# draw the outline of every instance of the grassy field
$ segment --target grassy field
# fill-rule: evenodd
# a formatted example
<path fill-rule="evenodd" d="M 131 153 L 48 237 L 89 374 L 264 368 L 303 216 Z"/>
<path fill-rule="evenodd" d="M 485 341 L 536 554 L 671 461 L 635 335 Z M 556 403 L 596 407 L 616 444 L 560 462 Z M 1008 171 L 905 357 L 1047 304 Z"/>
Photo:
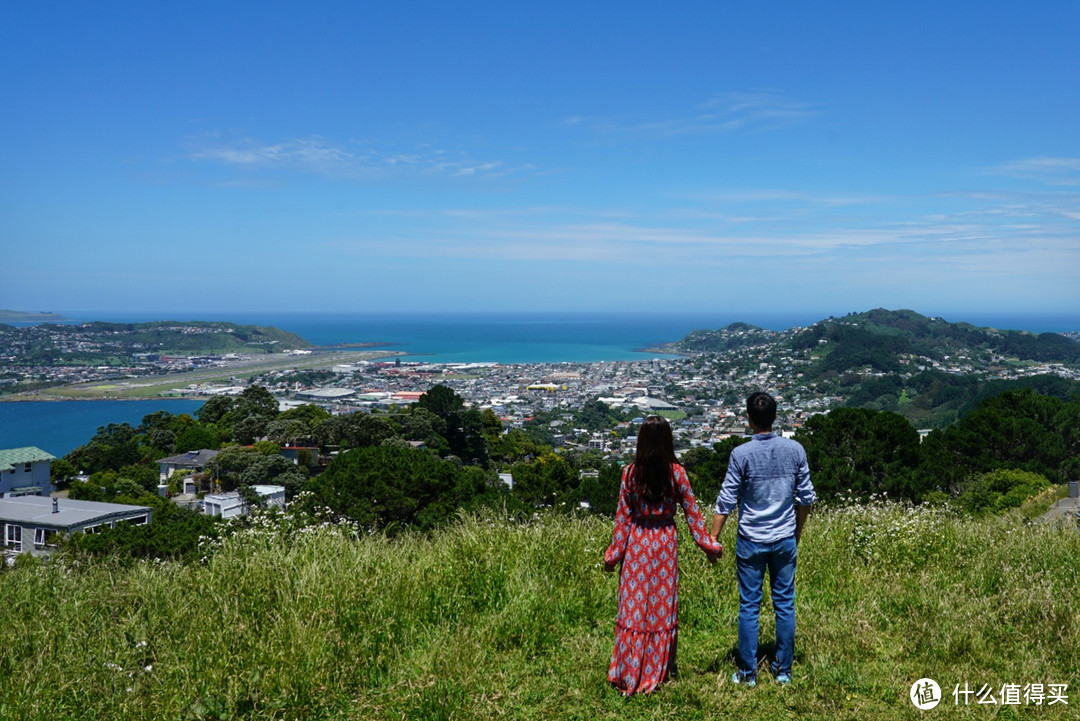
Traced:
<path fill-rule="evenodd" d="M 34 399 L 38 400 L 59 399 L 66 400 L 136 399 L 155 398 L 162 394 L 181 390 L 192 384 L 212 383 L 217 384 L 227 384 L 231 378 L 258 375 L 269 371 L 295 369 L 299 370 L 328 368 L 336 364 L 379 358 L 388 355 L 382 351 L 334 351 L 317 353 L 307 356 L 265 355 L 224 368 L 194 370 L 175 374 L 54 387 L 43 390 L 33 396 L 12 396 L 4 400 Z"/>
<path fill-rule="evenodd" d="M 610 524 L 598 518 L 542 517 L 524 525 L 494 516 L 466 517 L 434 536 L 361 536 L 337 526 L 287 532 L 270 521 L 228 539 L 200 565 L 139 562 L 129 566 L 72 559 L 0 571 L 0 661 L 5 682 L 0 688 L 0 719 L 716 719 L 1076 718 L 1080 700 L 1080 574 L 1080 535 L 1075 528 L 1026 523 L 1018 516 L 981 520 L 959 518 L 942 511 L 878 503 L 821 512 L 812 517 L 800 547 L 797 608 L 799 630 L 793 685 L 780 689 L 765 676 L 753 691 L 730 685 L 736 639 L 736 593 L 731 555 L 711 568 L 682 527 L 679 674 L 653 694 L 625 700 L 605 682 L 613 634 L 617 577 L 602 573 L 598 560 L 610 537 Z M 953 705 L 953 685 L 975 687 L 1018 683 L 1068 684 L 1069 705 Z M 938 709 L 919 712 L 908 699 L 910 685 L 924 676 L 938 680 L 945 697 Z M 763 642 L 772 636 L 768 608 L 763 615 Z"/>

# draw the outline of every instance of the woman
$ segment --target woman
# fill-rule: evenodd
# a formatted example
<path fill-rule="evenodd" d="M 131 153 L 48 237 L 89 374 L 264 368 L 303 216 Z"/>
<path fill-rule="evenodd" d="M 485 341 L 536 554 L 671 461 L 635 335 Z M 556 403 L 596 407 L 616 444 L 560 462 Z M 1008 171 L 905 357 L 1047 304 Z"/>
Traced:
<path fill-rule="evenodd" d="M 675 456 L 671 427 L 663 417 L 648 416 L 639 430 L 635 461 L 624 469 L 612 542 L 604 556 L 605 570 L 612 571 L 621 562 L 615 644 L 608 674 L 609 680 L 627 696 L 640 692 L 650 693 L 675 667 L 677 640 L 678 596 L 677 535 L 674 520 L 676 505 L 682 506 L 695 541 L 714 563 L 722 553 L 722 546 L 710 537 L 685 472 Z"/>

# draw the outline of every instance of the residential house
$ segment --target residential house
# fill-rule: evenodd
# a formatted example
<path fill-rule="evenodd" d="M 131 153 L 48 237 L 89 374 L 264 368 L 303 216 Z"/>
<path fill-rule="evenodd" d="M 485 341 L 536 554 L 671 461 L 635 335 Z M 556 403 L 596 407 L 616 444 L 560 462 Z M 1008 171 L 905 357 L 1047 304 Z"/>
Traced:
<path fill-rule="evenodd" d="M 241 497 L 238 491 L 223 493 L 209 494 L 204 497 L 204 506 L 203 511 L 205 515 L 216 516 L 226 519 L 246 515 L 249 511 L 246 503 Z M 259 495 L 266 506 L 276 506 L 283 509 L 285 505 L 285 486 L 273 485 L 255 485 L 251 487 Z"/>
<path fill-rule="evenodd" d="M 177 470 L 185 469 L 190 470 L 194 473 L 200 473 L 204 471 L 208 462 L 220 452 L 216 450 L 202 449 L 197 451 L 193 450 L 185 453 L 158 460 L 160 472 L 160 479 L 164 481 L 171 477 Z"/>
<path fill-rule="evenodd" d="M 36 447 L 17 448 L 0 450 L 0 497 L 5 498 L 23 496 L 47 496 L 55 490 L 50 480 L 50 464 L 56 457 Z"/>
<path fill-rule="evenodd" d="M 26 495 L 0 499 L 0 523 L 3 527 L 4 554 L 9 555 L 28 552 L 36 556 L 47 555 L 55 545 L 58 535 L 78 532 L 95 533 L 106 527 L 113 527 L 118 523 L 129 523 L 135 525 L 144 525 L 151 522 L 153 512 L 150 507 Z"/>

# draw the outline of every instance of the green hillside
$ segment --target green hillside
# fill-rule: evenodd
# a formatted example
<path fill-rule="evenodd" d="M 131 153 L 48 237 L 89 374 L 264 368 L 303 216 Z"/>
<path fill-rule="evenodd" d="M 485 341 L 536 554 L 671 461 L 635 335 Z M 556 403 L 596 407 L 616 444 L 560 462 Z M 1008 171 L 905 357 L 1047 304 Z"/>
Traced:
<path fill-rule="evenodd" d="M 310 347 L 310 343 L 294 333 L 275 328 L 222 322 L 188 321 L 157 321 L 146 323 L 120 323 L 94 322 L 78 324 L 47 324 L 18 328 L 0 324 L 0 345 L 11 358 L 11 365 L 113 365 L 129 361 L 134 353 L 149 353 L 163 355 L 193 355 L 234 353 L 259 354 Z"/>
<path fill-rule="evenodd" d="M 923 718 L 907 698 L 914 680 L 936 678 L 945 697 L 937 712 L 943 718 L 1075 719 L 1080 662 L 1080 577 L 1074 571 L 1080 540 L 1075 529 L 1026 524 L 1014 516 L 976 520 L 939 510 L 876 503 L 822 511 L 811 517 L 800 549 L 797 608 L 799 632 L 793 685 L 782 689 L 766 679 L 752 691 L 728 683 L 735 659 L 737 597 L 729 536 L 724 560 L 710 568 L 682 525 L 679 674 L 653 694 L 625 701 L 605 682 L 615 617 L 617 577 L 601 572 L 599 559 L 611 536 L 610 520 L 548 516 L 518 525 L 494 515 L 466 517 L 435 535 L 361 535 L 341 526 L 298 527 L 266 520 L 206 551 L 203 563 L 92 561 L 71 557 L 0 572 L 0 640 L 5 683 L 0 690 L 0 717 L 13 720 L 304 719 L 747 719 L 805 718 L 843 720 Z M 1035 684 L 1068 684 L 1069 705 L 955 707 L 951 690 L 967 685 Z M 773 631 L 767 600 L 761 629 L 767 642 Z"/>
<path fill-rule="evenodd" d="M 688 354 L 713 353 L 723 359 L 720 364 L 743 369 L 765 362 L 780 368 L 796 363 L 800 385 L 843 399 L 843 405 L 899 412 L 918 428 L 945 427 L 972 409 L 982 399 L 1011 389 L 1032 388 L 1043 394 L 1065 399 L 1080 393 L 1080 382 L 1047 372 L 1046 364 L 1058 364 L 1076 370 L 1080 369 L 1080 342 L 1060 334 L 988 328 L 923 316 L 913 311 L 877 309 L 819 321 L 811 326 L 777 333 L 737 323 L 721 329 L 694 331 L 668 349 Z"/>

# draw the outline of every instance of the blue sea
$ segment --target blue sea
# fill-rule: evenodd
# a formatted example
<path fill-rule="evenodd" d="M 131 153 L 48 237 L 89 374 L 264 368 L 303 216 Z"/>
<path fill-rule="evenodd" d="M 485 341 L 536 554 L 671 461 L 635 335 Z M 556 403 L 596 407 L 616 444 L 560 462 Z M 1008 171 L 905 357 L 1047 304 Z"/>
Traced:
<path fill-rule="evenodd" d="M 163 399 L 130 401 L 36 401 L 0 403 L 0 448 L 14 448 L 35 446 L 55 456 L 60 457 L 91 440 L 99 427 L 112 423 L 127 422 L 136 427 L 143 417 L 159 410 L 165 410 L 176 415 L 185 413 L 192 414 L 204 403 L 200 400 Z"/>
<path fill-rule="evenodd" d="M 719 328 L 738 321 L 777 331 L 811 324 L 828 316 L 819 312 L 612 313 L 336 313 L 267 312 L 199 313 L 169 311 L 118 312 L 114 311 L 60 311 L 69 321 L 147 322 L 157 320 L 205 320 L 278 327 L 296 333 L 318 347 L 378 342 L 379 348 L 415 360 L 437 362 L 560 363 L 650 359 L 659 355 L 641 350 L 680 339 L 691 330 Z M 101 424 L 126 421 L 136 425 L 144 415 L 163 409 L 173 413 L 193 412 L 200 401 L 151 400 L 0 403 L 0 449 L 33 444 L 59 457 L 87 441 Z M 943 315 L 947 321 L 1037 332 L 1080 330 L 1080 314 L 981 314 Z"/>
<path fill-rule="evenodd" d="M 61 314 L 73 321 L 145 322 L 162 319 L 220 321 L 275 327 L 296 333 L 318 347 L 344 344 L 377 343 L 379 349 L 432 362 L 494 362 L 498 363 L 583 362 L 648 359 L 658 354 L 643 355 L 640 350 L 680 339 L 693 329 L 718 328 L 739 320 L 775 330 L 810 324 L 822 318 L 817 314 L 747 314 L 513 313 L 251 313 L 192 314 L 163 311 L 133 313 L 70 311 Z"/>

